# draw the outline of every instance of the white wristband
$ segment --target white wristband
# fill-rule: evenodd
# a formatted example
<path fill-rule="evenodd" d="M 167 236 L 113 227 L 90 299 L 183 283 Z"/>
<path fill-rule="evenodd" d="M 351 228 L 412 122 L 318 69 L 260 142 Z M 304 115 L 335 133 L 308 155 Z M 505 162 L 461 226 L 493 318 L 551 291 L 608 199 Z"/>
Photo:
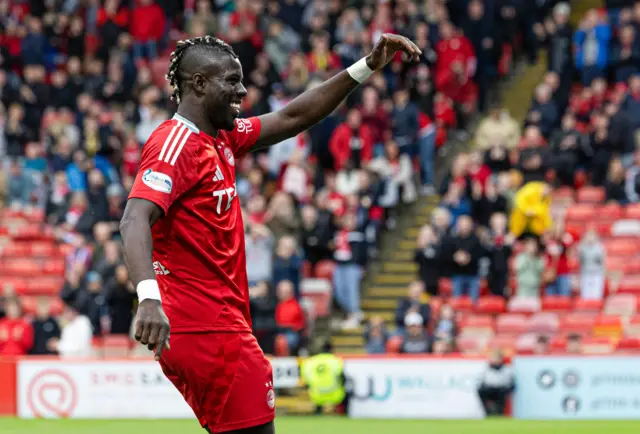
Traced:
<path fill-rule="evenodd" d="M 141 281 L 137 284 L 136 290 L 138 297 L 139 303 L 146 299 L 151 299 L 161 301 L 161 297 L 159 287 L 157 281 L 154 279 L 149 279 Z"/>
<path fill-rule="evenodd" d="M 366 58 L 361 58 L 361 59 L 349 67 L 348 66 L 347 71 L 351 77 L 359 83 L 361 83 L 367 79 L 368 77 L 372 75 L 374 71 L 370 69 L 366 62 Z"/>

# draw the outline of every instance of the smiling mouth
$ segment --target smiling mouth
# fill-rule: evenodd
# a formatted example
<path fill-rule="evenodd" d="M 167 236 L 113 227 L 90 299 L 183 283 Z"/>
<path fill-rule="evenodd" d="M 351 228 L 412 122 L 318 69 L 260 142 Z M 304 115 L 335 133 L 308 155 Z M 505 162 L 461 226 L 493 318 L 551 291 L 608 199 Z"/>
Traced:
<path fill-rule="evenodd" d="M 236 102 L 232 102 L 234 103 L 230 103 L 230 107 L 236 112 L 236 115 L 239 114 L 240 110 L 240 103 Z"/>

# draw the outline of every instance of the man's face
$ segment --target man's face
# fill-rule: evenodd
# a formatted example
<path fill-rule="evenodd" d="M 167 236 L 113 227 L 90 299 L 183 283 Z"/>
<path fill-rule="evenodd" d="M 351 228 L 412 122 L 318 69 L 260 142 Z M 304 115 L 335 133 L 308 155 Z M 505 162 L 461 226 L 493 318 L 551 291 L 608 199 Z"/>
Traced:
<path fill-rule="evenodd" d="M 208 114 L 210 120 L 215 128 L 225 130 L 233 130 L 235 126 L 235 119 L 240 115 L 240 105 L 247 91 L 242 83 L 243 75 L 241 64 L 238 59 L 233 58 L 229 55 L 222 54 L 213 62 L 204 68 L 203 74 L 205 82 L 202 90 L 204 94 L 203 98 L 204 108 Z"/>

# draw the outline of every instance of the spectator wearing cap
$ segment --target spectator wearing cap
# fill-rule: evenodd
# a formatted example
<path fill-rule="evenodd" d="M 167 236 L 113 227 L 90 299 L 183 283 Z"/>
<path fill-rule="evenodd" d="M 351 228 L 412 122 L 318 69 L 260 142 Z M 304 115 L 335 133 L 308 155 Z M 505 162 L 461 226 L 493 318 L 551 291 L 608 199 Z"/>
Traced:
<path fill-rule="evenodd" d="M 540 236 L 551 227 L 551 214 L 550 210 L 551 202 L 551 188 L 546 182 L 530 182 L 523 186 L 516 194 L 514 203 L 514 207 L 511 213 L 509 226 L 510 232 L 519 237 L 526 233 Z"/>
<path fill-rule="evenodd" d="M 32 322 L 34 336 L 33 341 L 33 346 L 29 354 L 38 355 L 48 355 L 55 354 L 53 346 L 54 340 L 60 339 L 60 328 L 56 319 L 51 316 L 50 311 L 50 301 L 45 297 L 40 297 L 37 302 L 36 309 L 36 315 Z"/>
<path fill-rule="evenodd" d="M 425 354 L 429 352 L 430 346 L 430 340 L 427 334 L 423 317 L 418 312 L 410 312 L 404 319 L 404 324 L 406 332 L 401 347 L 401 353 L 408 354 Z"/>
<path fill-rule="evenodd" d="M 17 298 L 10 298 L 5 301 L 5 317 L 0 320 L 0 356 L 15 356 L 26 355 L 31 350 L 33 343 L 33 327 L 22 315 L 21 307 Z"/>
<path fill-rule="evenodd" d="M 453 292 L 453 297 L 461 297 L 466 293 L 475 301 L 479 298 L 480 292 L 479 261 L 484 251 L 479 239 L 473 232 L 474 224 L 470 216 L 464 215 L 457 220 L 456 229 L 453 235 L 444 239 L 442 243 L 443 255 L 444 260 L 449 261 L 451 265 Z"/>

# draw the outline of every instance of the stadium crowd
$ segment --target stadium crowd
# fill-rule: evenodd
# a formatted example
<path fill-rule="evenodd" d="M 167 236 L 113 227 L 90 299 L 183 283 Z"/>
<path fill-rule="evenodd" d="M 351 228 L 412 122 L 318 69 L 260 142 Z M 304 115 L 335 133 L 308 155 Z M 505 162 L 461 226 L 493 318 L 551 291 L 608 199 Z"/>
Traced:
<path fill-rule="evenodd" d="M 492 345 L 503 349 L 543 354 L 553 350 L 572 353 L 640 349 L 634 330 L 638 288 L 637 267 L 633 262 L 637 254 L 639 183 L 638 141 L 640 84 L 637 29 L 640 24 L 640 1 L 610 1 L 607 8 L 589 10 L 575 29 L 569 22 L 571 7 L 559 2 L 533 29 L 546 50 L 548 71 L 535 89 L 523 129 L 505 110 L 495 109 L 479 123 L 471 151 L 457 155 L 448 176 L 439 188 L 443 200 L 433 213 L 433 220 L 420 230 L 415 256 L 420 279 L 409 287 L 407 298 L 398 302 L 395 333 L 387 331 L 379 318 L 372 319 L 367 330 L 368 351 L 373 354 L 388 351 L 414 353 L 458 351 L 478 352 Z"/>
<path fill-rule="evenodd" d="M 414 38 L 425 54 L 417 66 L 409 68 L 399 58 L 350 97 L 345 105 L 314 128 L 265 152 L 250 156 L 238 165 L 237 190 L 244 206 L 254 328 L 265 350 L 272 352 L 276 335 L 282 335 L 293 350 L 303 344 L 307 331 L 308 312 L 301 306 L 300 274 L 313 275 L 318 264 L 332 264 L 336 302 L 347 315 L 343 327 L 356 327 L 362 318 L 359 299 L 360 284 L 367 261 L 376 257 L 379 232 L 395 226 L 395 207 L 433 192 L 435 148 L 444 144 L 449 133 L 463 127 L 477 106 L 483 111 L 487 104 L 487 88 L 501 73 L 502 48 L 513 38 L 520 23 L 529 21 L 528 6 L 508 3 L 499 8 L 479 0 L 411 2 L 341 1 L 337 0 L 213 1 L 106 0 L 98 2 L 0 0 L 0 14 L 0 205 L 2 209 L 2 322 L 0 326 L 0 354 L 48 353 L 85 354 L 100 337 L 128 334 L 136 297 L 123 263 L 117 224 L 138 166 L 141 148 L 155 127 L 171 117 L 175 110 L 165 78 L 168 56 L 177 39 L 211 33 L 230 43 L 242 62 L 248 94 L 242 105 L 243 116 L 255 116 L 283 106 L 288 100 L 367 54 L 382 32 L 398 32 Z M 529 52 L 535 54 L 536 38 L 528 38 Z M 70 341 L 79 342 L 76 349 L 65 346 Z M 66 325 L 59 331 L 57 317 Z"/>

